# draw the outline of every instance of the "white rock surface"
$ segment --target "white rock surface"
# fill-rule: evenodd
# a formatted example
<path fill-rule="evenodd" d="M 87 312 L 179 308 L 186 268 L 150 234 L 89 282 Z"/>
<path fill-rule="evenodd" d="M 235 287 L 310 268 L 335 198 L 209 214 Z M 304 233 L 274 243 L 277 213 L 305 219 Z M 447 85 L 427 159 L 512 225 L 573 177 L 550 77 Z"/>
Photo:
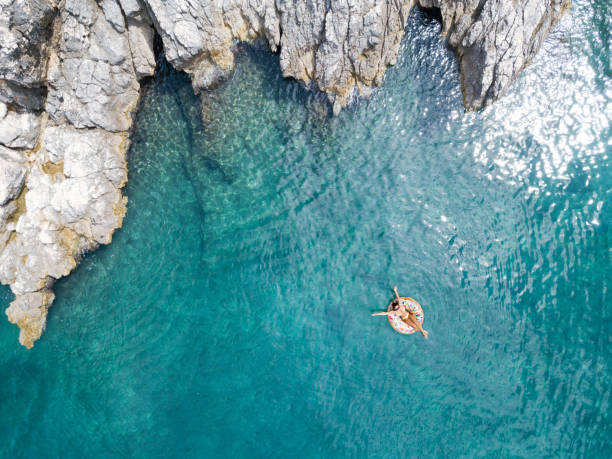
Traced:
<path fill-rule="evenodd" d="M 23 187 L 25 181 L 26 171 L 26 166 L 22 162 L 18 162 L 5 159 L 0 155 L 0 206 L 5 206 L 8 202 L 17 198 Z"/>
<path fill-rule="evenodd" d="M 128 36 L 120 9 L 113 0 L 107 0 L 101 4 L 108 6 L 103 13 L 92 0 L 66 0 L 65 7 L 60 13 L 62 25 L 60 37 L 60 47 L 51 51 L 48 67 L 48 79 L 49 91 L 45 109 L 56 123 L 69 123 L 79 128 L 97 127 L 114 132 L 128 131 L 131 126 L 131 113 L 137 102 L 139 95 L 139 88 L 132 61 Z M 108 4 L 113 4 L 116 8 L 110 8 Z"/>
<path fill-rule="evenodd" d="M 8 102 L 23 108 L 39 110 L 42 106 L 46 72 L 46 53 L 51 42 L 52 24 L 56 13 L 51 1 L 43 0 L 0 0 L 0 102 Z"/>
<path fill-rule="evenodd" d="M 141 78 L 153 75 L 156 64 L 155 57 L 153 50 L 154 34 L 154 30 L 150 22 L 138 19 L 128 18 L 127 22 L 128 30 L 129 42 L 134 68 L 137 78 Z"/>
<path fill-rule="evenodd" d="M 53 33 L 47 35 L 53 46 L 35 41 L 14 41 L 18 35 L 15 11 L 38 4 L 39 0 L 15 0 L 1 6 L 0 18 L 9 18 L 0 27 L 0 36 L 26 48 L 29 56 L 38 56 L 39 62 L 30 62 L 0 76 L 7 76 L 4 83 L 18 89 L 3 92 L 0 104 L 0 158 L 0 282 L 10 285 L 16 297 L 7 310 L 8 319 L 20 327 L 20 342 L 30 348 L 45 329 L 47 311 L 54 298 L 51 288 L 55 280 L 70 273 L 77 265 L 83 253 L 110 242 L 115 229 L 120 227 L 126 210 L 126 198 L 120 193 L 127 180 L 126 154 L 133 113 L 139 98 L 139 78 L 153 74 L 154 66 L 153 33 L 145 12 L 141 11 L 126 24 L 120 4 L 113 0 L 67 0 L 59 4 L 59 10 L 51 9 L 50 15 L 58 18 L 53 23 Z M 34 85 L 44 82 L 48 96 L 39 106 L 45 110 L 38 112 L 36 104 L 18 103 L 14 94 L 25 94 L 22 101 L 37 95 L 13 76 L 27 68 L 33 76 L 25 83 Z M 42 76 L 37 73 L 41 68 L 47 72 Z M 34 14 L 29 20 L 40 20 Z"/>
<path fill-rule="evenodd" d="M 40 123 L 37 115 L 33 113 L 18 113 L 14 111 L 7 111 L 6 105 L 0 104 L 0 144 L 12 148 L 25 148 L 30 149 L 34 147 L 39 133 Z M 3 109 L 1 105 L 5 105 Z M 4 116 L 1 115 L 4 111 Z"/>

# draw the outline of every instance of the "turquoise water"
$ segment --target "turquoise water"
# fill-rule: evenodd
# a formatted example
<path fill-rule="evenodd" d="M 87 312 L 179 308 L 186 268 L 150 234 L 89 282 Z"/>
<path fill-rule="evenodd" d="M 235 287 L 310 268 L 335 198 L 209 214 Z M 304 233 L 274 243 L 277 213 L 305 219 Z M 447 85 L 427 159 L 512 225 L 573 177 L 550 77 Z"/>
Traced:
<path fill-rule="evenodd" d="M 18 328 L 0 320 L 0 449 L 3 457 L 606 457 L 612 456 L 611 362 L 612 221 L 610 19 L 605 2 L 578 3 L 502 101 L 479 113 L 464 114 L 455 58 L 439 36 L 439 23 L 417 11 L 411 15 L 399 59 L 379 90 L 333 119 L 324 97 L 280 77 L 278 58 L 262 49 L 241 46 L 234 78 L 197 100 L 186 78 L 161 63 L 155 80 L 147 86 L 130 153 L 129 212 L 113 243 L 91 254 L 69 278 L 58 281 L 46 333 L 30 352 L 17 344 Z M 382 318 L 369 315 L 387 306 L 393 285 L 422 303 L 430 339 L 396 334 Z M 0 293 L 2 308 L 13 298 L 5 287 Z"/>

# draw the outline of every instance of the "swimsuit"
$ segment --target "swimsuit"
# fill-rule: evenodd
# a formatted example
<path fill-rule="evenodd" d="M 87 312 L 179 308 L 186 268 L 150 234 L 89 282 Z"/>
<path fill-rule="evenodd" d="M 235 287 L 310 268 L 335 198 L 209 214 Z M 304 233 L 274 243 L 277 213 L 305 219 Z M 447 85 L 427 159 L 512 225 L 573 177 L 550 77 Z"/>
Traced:
<path fill-rule="evenodd" d="M 404 334 L 410 334 L 416 332 L 415 328 L 403 320 L 402 316 L 413 314 L 421 325 L 424 319 L 424 315 L 419 303 L 408 297 L 399 297 L 400 309 L 393 311 L 393 314 L 389 314 L 388 317 L 390 324 L 397 332 Z M 388 308 L 391 313 L 391 303 Z"/>

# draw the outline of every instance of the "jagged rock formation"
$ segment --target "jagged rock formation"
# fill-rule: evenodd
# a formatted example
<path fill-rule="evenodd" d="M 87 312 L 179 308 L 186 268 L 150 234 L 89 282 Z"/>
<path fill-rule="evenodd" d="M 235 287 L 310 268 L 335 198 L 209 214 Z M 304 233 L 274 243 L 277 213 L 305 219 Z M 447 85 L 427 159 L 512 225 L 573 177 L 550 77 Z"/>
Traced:
<path fill-rule="evenodd" d="M 0 9 L 0 38 L 2 45 L 0 56 L 0 168 L 0 282 L 10 285 L 16 297 L 7 310 L 8 319 L 20 327 L 20 342 L 30 348 L 45 328 L 47 310 L 54 298 L 51 287 L 55 279 L 68 275 L 76 266 L 83 253 L 111 240 L 112 232 L 121 225 L 127 202 L 120 192 L 128 177 L 125 156 L 129 144 L 128 134 L 139 95 L 138 78 L 154 71 L 153 30 L 147 19 L 136 14 L 126 18 L 115 0 L 67 0 L 58 7 L 45 0 L 13 0 Z"/>
<path fill-rule="evenodd" d="M 16 297 L 7 310 L 8 319 L 21 327 L 20 342 L 29 348 L 45 329 L 47 310 L 54 298 L 51 288 L 55 279 L 70 274 L 84 252 L 110 242 L 126 211 L 126 198 L 120 193 L 127 179 L 126 154 L 133 114 L 139 97 L 139 80 L 154 73 L 155 61 L 153 50 L 154 28 L 162 38 L 166 57 L 175 68 L 190 73 L 195 90 L 207 88 L 228 76 L 234 66 L 233 46 L 236 41 L 264 40 L 279 55 L 283 75 L 317 86 L 328 95 L 336 114 L 358 93 L 367 96 L 374 87 L 380 85 L 386 68 L 395 62 L 412 1 L 390 0 L 47 0 L 0 0 L 0 283 L 9 284 Z M 534 55 L 570 0 L 417 0 L 421 6 L 439 8 L 448 42 L 458 50 L 466 109 L 477 109 L 499 98 Z"/>
<path fill-rule="evenodd" d="M 423 7 L 436 7 L 440 9 L 442 17 L 443 33 L 448 37 L 448 41 L 456 50 L 460 63 L 464 104 L 467 110 L 475 110 L 490 104 L 500 98 L 525 66 L 529 63 L 539 50 L 544 40 L 563 14 L 570 7 L 570 0 L 513 0 L 484 0 L 474 1 L 418 0 Z"/>
<path fill-rule="evenodd" d="M 188 2 L 153 0 L 144 0 L 162 37 L 167 58 L 172 65 L 191 74 L 195 90 L 207 87 L 227 74 L 233 67 L 232 45 L 234 40 L 249 41 L 259 37 L 265 39 L 273 51 L 280 50 L 280 61 L 283 75 L 308 83 L 314 81 L 322 91 L 327 93 L 337 114 L 347 104 L 355 92 L 368 95 L 373 87 L 380 85 L 386 68 L 395 62 L 412 1 L 372 0 L 288 0 L 284 1 L 264 0 L 225 1 L 220 8 L 214 0 L 195 0 Z M 542 42 L 569 4 L 569 0 L 416 0 L 422 7 L 439 8 L 443 19 L 443 33 L 447 35 L 450 44 L 456 48 L 460 62 L 466 109 L 477 109 L 498 99 L 539 49 Z"/>

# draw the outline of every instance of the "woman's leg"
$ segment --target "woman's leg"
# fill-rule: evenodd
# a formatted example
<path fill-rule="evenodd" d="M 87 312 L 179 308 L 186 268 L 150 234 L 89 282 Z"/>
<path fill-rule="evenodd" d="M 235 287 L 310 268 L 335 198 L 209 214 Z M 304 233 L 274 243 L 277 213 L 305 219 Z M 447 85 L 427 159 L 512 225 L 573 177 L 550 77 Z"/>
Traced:
<path fill-rule="evenodd" d="M 425 338 L 428 338 L 428 332 L 423 329 L 415 314 L 411 312 L 410 311 L 409 315 L 405 321 L 408 325 L 422 333 Z"/>

